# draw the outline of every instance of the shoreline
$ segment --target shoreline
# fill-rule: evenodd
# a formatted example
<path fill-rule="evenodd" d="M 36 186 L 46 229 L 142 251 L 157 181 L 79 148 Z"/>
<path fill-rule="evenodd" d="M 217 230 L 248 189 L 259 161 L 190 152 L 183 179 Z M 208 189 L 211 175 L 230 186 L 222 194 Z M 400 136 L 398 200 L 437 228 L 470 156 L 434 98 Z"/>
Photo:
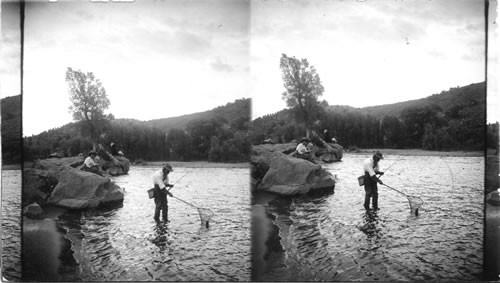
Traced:
<path fill-rule="evenodd" d="M 359 149 L 354 151 L 350 151 L 344 150 L 344 154 L 351 155 L 349 154 L 356 155 L 360 155 L 371 154 L 376 151 L 380 151 L 385 155 L 389 155 L 396 154 L 394 155 L 413 156 L 435 156 L 458 157 L 485 157 L 485 151 L 436 151 L 416 149 L 392 149 L 374 148 L 372 149 Z M 490 155 L 489 151 L 487 155 Z"/>
<path fill-rule="evenodd" d="M 195 168 L 250 168 L 249 163 L 242 162 L 238 163 L 219 163 L 204 161 L 153 161 L 149 162 L 145 161 L 145 162 L 138 164 L 132 164 L 132 166 L 147 167 L 152 166 L 157 167 L 161 167 L 164 163 L 168 163 L 174 167 Z"/>

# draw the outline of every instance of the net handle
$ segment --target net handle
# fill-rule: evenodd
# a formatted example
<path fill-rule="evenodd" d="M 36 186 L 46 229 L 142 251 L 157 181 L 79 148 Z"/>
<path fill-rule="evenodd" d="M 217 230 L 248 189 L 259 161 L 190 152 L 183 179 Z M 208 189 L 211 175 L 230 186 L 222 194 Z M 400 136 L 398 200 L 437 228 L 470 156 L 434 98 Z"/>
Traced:
<path fill-rule="evenodd" d="M 173 196 L 170 197 L 172 197 L 193 207 L 198 209 L 198 207 L 192 204 L 177 197 Z"/>
<path fill-rule="evenodd" d="M 389 188 L 390 189 L 391 189 L 401 194 L 406 196 L 407 198 L 408 196 L 408 195 L 400 191 L 385 184 L 381 184 Z"/>

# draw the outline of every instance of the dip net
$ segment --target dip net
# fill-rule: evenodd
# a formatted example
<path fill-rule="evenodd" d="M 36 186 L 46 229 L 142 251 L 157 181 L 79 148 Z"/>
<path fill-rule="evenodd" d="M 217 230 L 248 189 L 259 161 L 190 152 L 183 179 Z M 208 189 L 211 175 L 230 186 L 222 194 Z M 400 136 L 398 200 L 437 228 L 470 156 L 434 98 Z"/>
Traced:
<path fill-rule="evenodd" d="M 209 228 L 209 222 L 214 215 L 214 214 L 210 209 L 198 207 L 197 206 L 179 198 L 174 196 L 171 196 L 174 198 L 197 209 L 198 213 L 200 217 L 201 225 L 207 227 L 205 228 Z"/>
<path fill-rule="evenodd" d="M 423 200 L 419 197 L 406 195 L 407 196 L 410 208 L 412 214 L 418 215 L 418 211 L 423 204 L 424 204 Z"/>
<path fill-rule="evenodd" d="M 211 210 L 206 208 L 202 208 L 198 207 L 197 209 L 200 217 L 201 225 L 207 227 L 208 229 L 209 225 L 209 222 L 214 215 L 214 214 Z"/>
<path fill-rule="evenodd" d="M 410 209 L 412 214 L 415 214 L 417 217 L 419 213 L 419 210 L 424 203 L 422 199 L 420 197 L 408 195 L 400 191 L 385 184 L 383 184 L 384 186 L 401 194 L 407 197 L 409 204 Z"/>

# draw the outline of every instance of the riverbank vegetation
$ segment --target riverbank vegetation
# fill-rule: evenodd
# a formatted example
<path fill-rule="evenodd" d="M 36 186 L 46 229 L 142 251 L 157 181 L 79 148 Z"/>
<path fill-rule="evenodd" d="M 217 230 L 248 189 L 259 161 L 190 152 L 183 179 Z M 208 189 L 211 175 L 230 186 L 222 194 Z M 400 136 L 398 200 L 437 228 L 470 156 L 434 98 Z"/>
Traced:
<path fill-rule="evenodd" d="M 128 159 L 133 161 L 137 160 L 154 161 L 166 160 L 185 161 L 238 162 L 247 161 L 247 157 L 250 151 L 250 144 L 247 137 L 250 118 L 250 99 L 240 99 L 233 102 L 202 113 L 171 118 L 177 120 L 180 127 L 169 123 L 169 118 L 151 121 L 142 121 L 131 119 L 102 119 L 98 125 L 100 134 L 97 138 L 97 142 L 106 145 L 115 142 Z M 59 128 L 49 130 L 37 135 L 24 138 L 24 160 L 30 160 L 46 157 L 53 153 L 58 153 L 59 156 L 72 156 L 89 151 L 92 147 L 92 141 L 89 134 L 85 134 L 85 120 L 68 124 Z"/>

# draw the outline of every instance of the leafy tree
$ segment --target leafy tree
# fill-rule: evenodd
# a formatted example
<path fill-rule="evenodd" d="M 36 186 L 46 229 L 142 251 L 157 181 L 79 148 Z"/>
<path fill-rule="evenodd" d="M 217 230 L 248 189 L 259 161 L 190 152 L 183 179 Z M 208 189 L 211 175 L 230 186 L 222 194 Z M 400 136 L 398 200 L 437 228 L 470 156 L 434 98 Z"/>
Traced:
<path fill-rule="evenodd" d="M 286 91 L 282 94 L 282 98 L 286 101 L 288 107 L 291 108 L 298 123 L 304 123 L 307 131 L 305 135 L 310 136 L 312 126 L 313 122 L 317 120 L 323 108 L 318 100 L 320 96 L 322 96 L 324 89 L 315 68 L 309 65 L 308 59 L 303 59 L 299 60 L 294 57 L 289 57 L 285 54 L 282 54 L 280 61 L 280 67 L 285 89 Z"/>
<path fill-rule="evenodd" d="M 85 124 L 90 132 L 91 139 L 95 144 L 99 135 L 99 128 L 102 120 L 106 118 L 104 111 L 109 108 L 110 103 L 105 90 L 100 80 L 96 78 L 92 72 L 88 72 L 86 73 L 80 70 L 73 70 L 72 68 L 68 68 L 66 72 L 66 81 L 69 87 L 71 105 L 69 106 L 69 110 L 72 114 L 75 121 L 85 121 Z"/>

